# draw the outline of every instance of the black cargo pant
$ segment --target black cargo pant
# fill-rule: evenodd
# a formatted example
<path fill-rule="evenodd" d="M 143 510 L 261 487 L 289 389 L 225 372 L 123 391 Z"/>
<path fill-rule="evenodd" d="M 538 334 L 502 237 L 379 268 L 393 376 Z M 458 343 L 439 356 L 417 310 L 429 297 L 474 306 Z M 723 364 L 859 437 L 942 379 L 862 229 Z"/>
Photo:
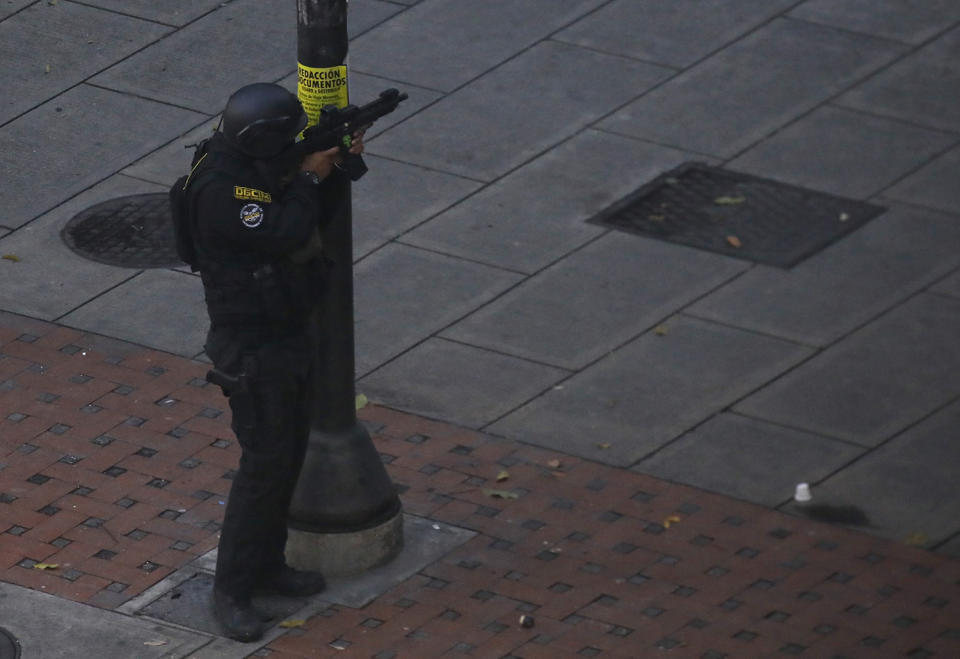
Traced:
<path fill-rule="evenodd" d="M 232 483 L 220 537 L 214 587 L 229 595 L 242 598 L 250 595 L 255 586 L 283 567 L 287 530 L 287 514 L 298 476 L 304 460 L 310 425 L 313 344 L 305 334 L 279 339 L 267 339 L 240 329 L 211 329 L 205 350 L 218 370 L 234 376 L 243 374 L 246 386 L 227 392 L 233 417 L 232 426 L 242 450 L 238 469 Z"/>

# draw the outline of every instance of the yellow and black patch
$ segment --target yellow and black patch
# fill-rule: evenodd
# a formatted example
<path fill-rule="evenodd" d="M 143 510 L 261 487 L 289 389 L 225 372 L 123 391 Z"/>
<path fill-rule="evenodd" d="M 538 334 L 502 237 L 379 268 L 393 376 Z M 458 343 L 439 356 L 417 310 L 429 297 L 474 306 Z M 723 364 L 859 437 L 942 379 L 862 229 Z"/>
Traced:
<path fill-rule="evenodd" d="M 262 203 L 272 203 L 272 197 L 270 193 L 249 187 L 235 186 L 234 189 L 234 197 L 239 200 L 254 201 L 258 201 Z"/>

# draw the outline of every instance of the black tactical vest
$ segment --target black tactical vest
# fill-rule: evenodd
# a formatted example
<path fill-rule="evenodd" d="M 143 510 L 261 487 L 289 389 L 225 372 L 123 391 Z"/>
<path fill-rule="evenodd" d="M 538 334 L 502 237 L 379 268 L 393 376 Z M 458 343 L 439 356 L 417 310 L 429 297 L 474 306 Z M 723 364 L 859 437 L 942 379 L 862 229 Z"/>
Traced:
<path fill-rule="evenodd" d="M 238 327 L 262 331 L 274 336 L 290 335 L 302 331 L 320 295 L 325 267 L 319 258 L 300 265 L 287 259 L 277 259 L 267 254 L 255 255 L 253 263 L 249 251 L 240 259 L 206 248 L 199 238 L 195 199 L 206 185 L 218 178 L 232 181 L 244 166 L 250 166 L 225 152 L 222 140 L 212 139 L 201 142 L 194 157 L 190 174 L 180 177 L 170 191 L 171 206 L 178 253 L 194 272 L 199 270 L 204 289 L 206 304 L 212 327 Z M 264 179 L 264 186 L 279 194 L 278 184 Z"/>

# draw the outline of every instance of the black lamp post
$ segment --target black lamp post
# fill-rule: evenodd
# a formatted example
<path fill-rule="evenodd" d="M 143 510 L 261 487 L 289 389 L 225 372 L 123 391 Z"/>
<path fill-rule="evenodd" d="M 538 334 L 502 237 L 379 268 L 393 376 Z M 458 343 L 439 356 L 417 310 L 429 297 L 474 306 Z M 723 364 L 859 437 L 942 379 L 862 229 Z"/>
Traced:
<path fill-rule="evenodd" d="M 351 191 L 348 177 L 336 174 L 323 183 L 333 216 L 322 234 L 324 253 L 333 262 L 318 314 L 318 360 L 309 447 L 290 509 L 289 523 L 288 560 L 300 567 L 335 572 L 356 572 L 391 559 L 402 547 L 402 520 L 400 500 L 365 427 L 357 420 L 355 398 Z M 297 0 L 299 96 L 314 124 L 320 107 L 330 104 L 346 105 L 347 0 Z"/>

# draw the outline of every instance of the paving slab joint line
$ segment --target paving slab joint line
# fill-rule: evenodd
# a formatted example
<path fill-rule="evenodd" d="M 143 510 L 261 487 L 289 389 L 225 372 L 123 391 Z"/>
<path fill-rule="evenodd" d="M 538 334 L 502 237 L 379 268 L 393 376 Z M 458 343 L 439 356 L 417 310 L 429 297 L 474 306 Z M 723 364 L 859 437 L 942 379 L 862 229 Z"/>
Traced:
<path fill-rule="evenodd" d="M 870 199 L 881 197 L 897 185 L 914 175 L 937 160 L 955 149 L 960 143 L 960 135 L 951 131 L 940 131 L 955 137 L 955 140 L 946 147 L 930 156 L 927 160 L 921 162 L 894 180 L 888 185 L 875 193 Z M 926 130 L 939 130 L 919 124 L 915 126 Z M 880 117 L 886 120 L 890 120 L 890 117 Z M 845 110 L 851 110 L 848 108 L 842 108 Z M 896 203 L 904 203 L 896 200 Z"/>
<path fill-rule="evenodd" d="M 474 263 L 505 272 L 521 275 L 517 282 L 505 288 L 498 294 L 482 304 L 464 312 L 461 316 L 454 318 L 446 325 L 437 329 L 431 334 L 367 372 L 357 375 L 356 380 L 366 377 L 397 360 L 397 359 L 451 328 L 471 315 L 485 308 L 516 289 L 535 276 L 572 255 L 588 247 L 610 233 L 613 229 L 608 229 L 570 250 L 531 274 L 516 272 L 503 267 L 489 264 L 481 261 L 448 254 L 425 247 L 403 243 L 397 240 L 398 236 L 364 256 L 363 259 L 378 252 L 394 242 L 402 245 L 429 253 L 438 254 L 447 258 L 454 258 L 461 261 Z M 487 348 L 480 348 L 496 353 L 524 360 L 533 363 L 540 363 L 507 353 L 503 353 Z M 612 349 L 611 352 L 630 342 L 626 341 Z M 600 357 L 583 368 L 585 368 L 604 357 Z M 560 368 L 565 371 L 570 369 L 549 365 L 554 368 Z M 479 347 L 463 343 L 472 347 Z M 631 340 L 637 338 L 632 336 Z"/>
<path fill-rule="evenodd" d="M 667 325 L 671 320 L 681 316 L 686 316 L 702 322 L 732 329 L 796 345 L 811 350 L 811 354 L 781 373 L 775 379 L 762 384 L 755 389 L 748 392 L 742 397 L 732 402 L 716 414 L 731 410 L 737 404 L 781 377 L 788 374 L 806 362 L 820 354 L 827 347 L 821 348 L 753 329 L 741 327 L 713 319 L 701 317 L 689 311 L 690 307 L 719 289 L 729 284 L 753 269 L 758 264 L 753 264 L 749 267 L 735 274 L 714 288 L 693 300 L 685 306 L 645 328 L 589 363 L 576 370 L 572 370 L 551 364 L 542 364 L 556 369 L 570 371 L 568 376 L 552 384 L 538 393 L 523 401 L 515 407 L 477 429 L 498 437 L 502 437 L 488 429 L 493 425 L 556 387 L 568 381 L 579 373 L 588 369 L 599 362 L 662 325 Z M 705 419 L 679 436 L 629 466 L 634 466 L 675 441 L 707 420 Z M 509 353 L 483 348 L 483 349 L 515 358 L 524 359 Z"/>
<path fill-rule="evenodd" d="M 66 88 L 58 88 L 54 95 L 44 99 L 33 106 L 1 123 L 0 128 L 2 128 L 34 111 L 43 105 L 83 85 L 89 86 L 115 93 L 132 96 L 137 95 L 124 92 L 94 84 L 89 81 L 116 65 L 135 55 L 175 33 L 179 30 L 175 28 L 141 48 L 129 54 L 122 59 L 113 61 L 89 76 Z M 167 25 L 139 17 L 130 17 L 140 20 L 166 26 Z M 98 11 L 107 11 L 121 15 L 119 12 L 114 12 L 97 7 L 89 7 Z M 173 105 L 154 99 L 149 100 L 167 105 Z M 24 10 L 36 3 L 30 3 L 19 11 Z M 4 22 L 20 11 L 0 21 Z"/>
<path fill-rule="evenodd" d="M 832 29 L 861 37 L 868 37 L 872 39 L 889 42 L 904 47 L 904 52 L 872 71 L 852 80 L 847 86 L 808 110 L 796 116 L 791 120 L 773 130 L 746 146 L 730 158 L 724 160 L 724 165 L 744 155 L 746 152 L 780 132 L 805 119 L 814 112 L 828 105 L 849 110 L 858 110 L 854 108 L 848 108 L 834 101 L 847 92 L 866 83 L 871 79 L 879 75 L 903 60 L 919 51 L 960 24 L 958 22 L 936 34 L 919 44 L 909 44 L 896 40 L 867 33 L 862 33 L 832 25 L 807 20 L 795 17 L 783 16 L 783 20 Z M 889 120 L 897 118 L 878 114 L 873 116 Z M 952 131 L 945 131 L 928 126 L 917 126 L 949 133 Z M 799 2 L 790 10 L 803 3 Z"/>
<path fill-rule="evenodd" d="M 926 212 L 936 214 L 953 217 L 960 217 L 960 212 L 956 211 L 951 211 L 921 204 L 915 202 L 896 199 L 888 197 L 879 196 L 875 201 L 880 202 L 888 206 L 902 206 L 915 209 Z M 960 146 L 960 141 L 957 145 Z"/>
<path fill-rule="evenodd" d="M 713 50 L 706 53 L 700 58 L 681 68 L 672 67 L 661 63 L 646 61 L 624 55 L 619 56 L 657 66 L 674 71 L 672 75 L 646 89 L 637 96 L 598 119 L 594 125 L 611 117 L 624 108 L 663 86 L 684 73 L 694 68 L 735 43 L 744 39 L 764 28 L 774 21 L 782 18 L 786 19 L 785 14 L 803 4 L 807 0 L 799 0 L 794 4 L 786 8 L 778 14 L 773 15 L 744 32 L 739 34 L 730 40 L 721 44 Z M 715 155 L 704 154 L 714 158 L 719 158 Z M 664 145 L 673 148 L 678 148 L 674 145 Z M 613 131 L 604 131 L 615 134 Z"/>

